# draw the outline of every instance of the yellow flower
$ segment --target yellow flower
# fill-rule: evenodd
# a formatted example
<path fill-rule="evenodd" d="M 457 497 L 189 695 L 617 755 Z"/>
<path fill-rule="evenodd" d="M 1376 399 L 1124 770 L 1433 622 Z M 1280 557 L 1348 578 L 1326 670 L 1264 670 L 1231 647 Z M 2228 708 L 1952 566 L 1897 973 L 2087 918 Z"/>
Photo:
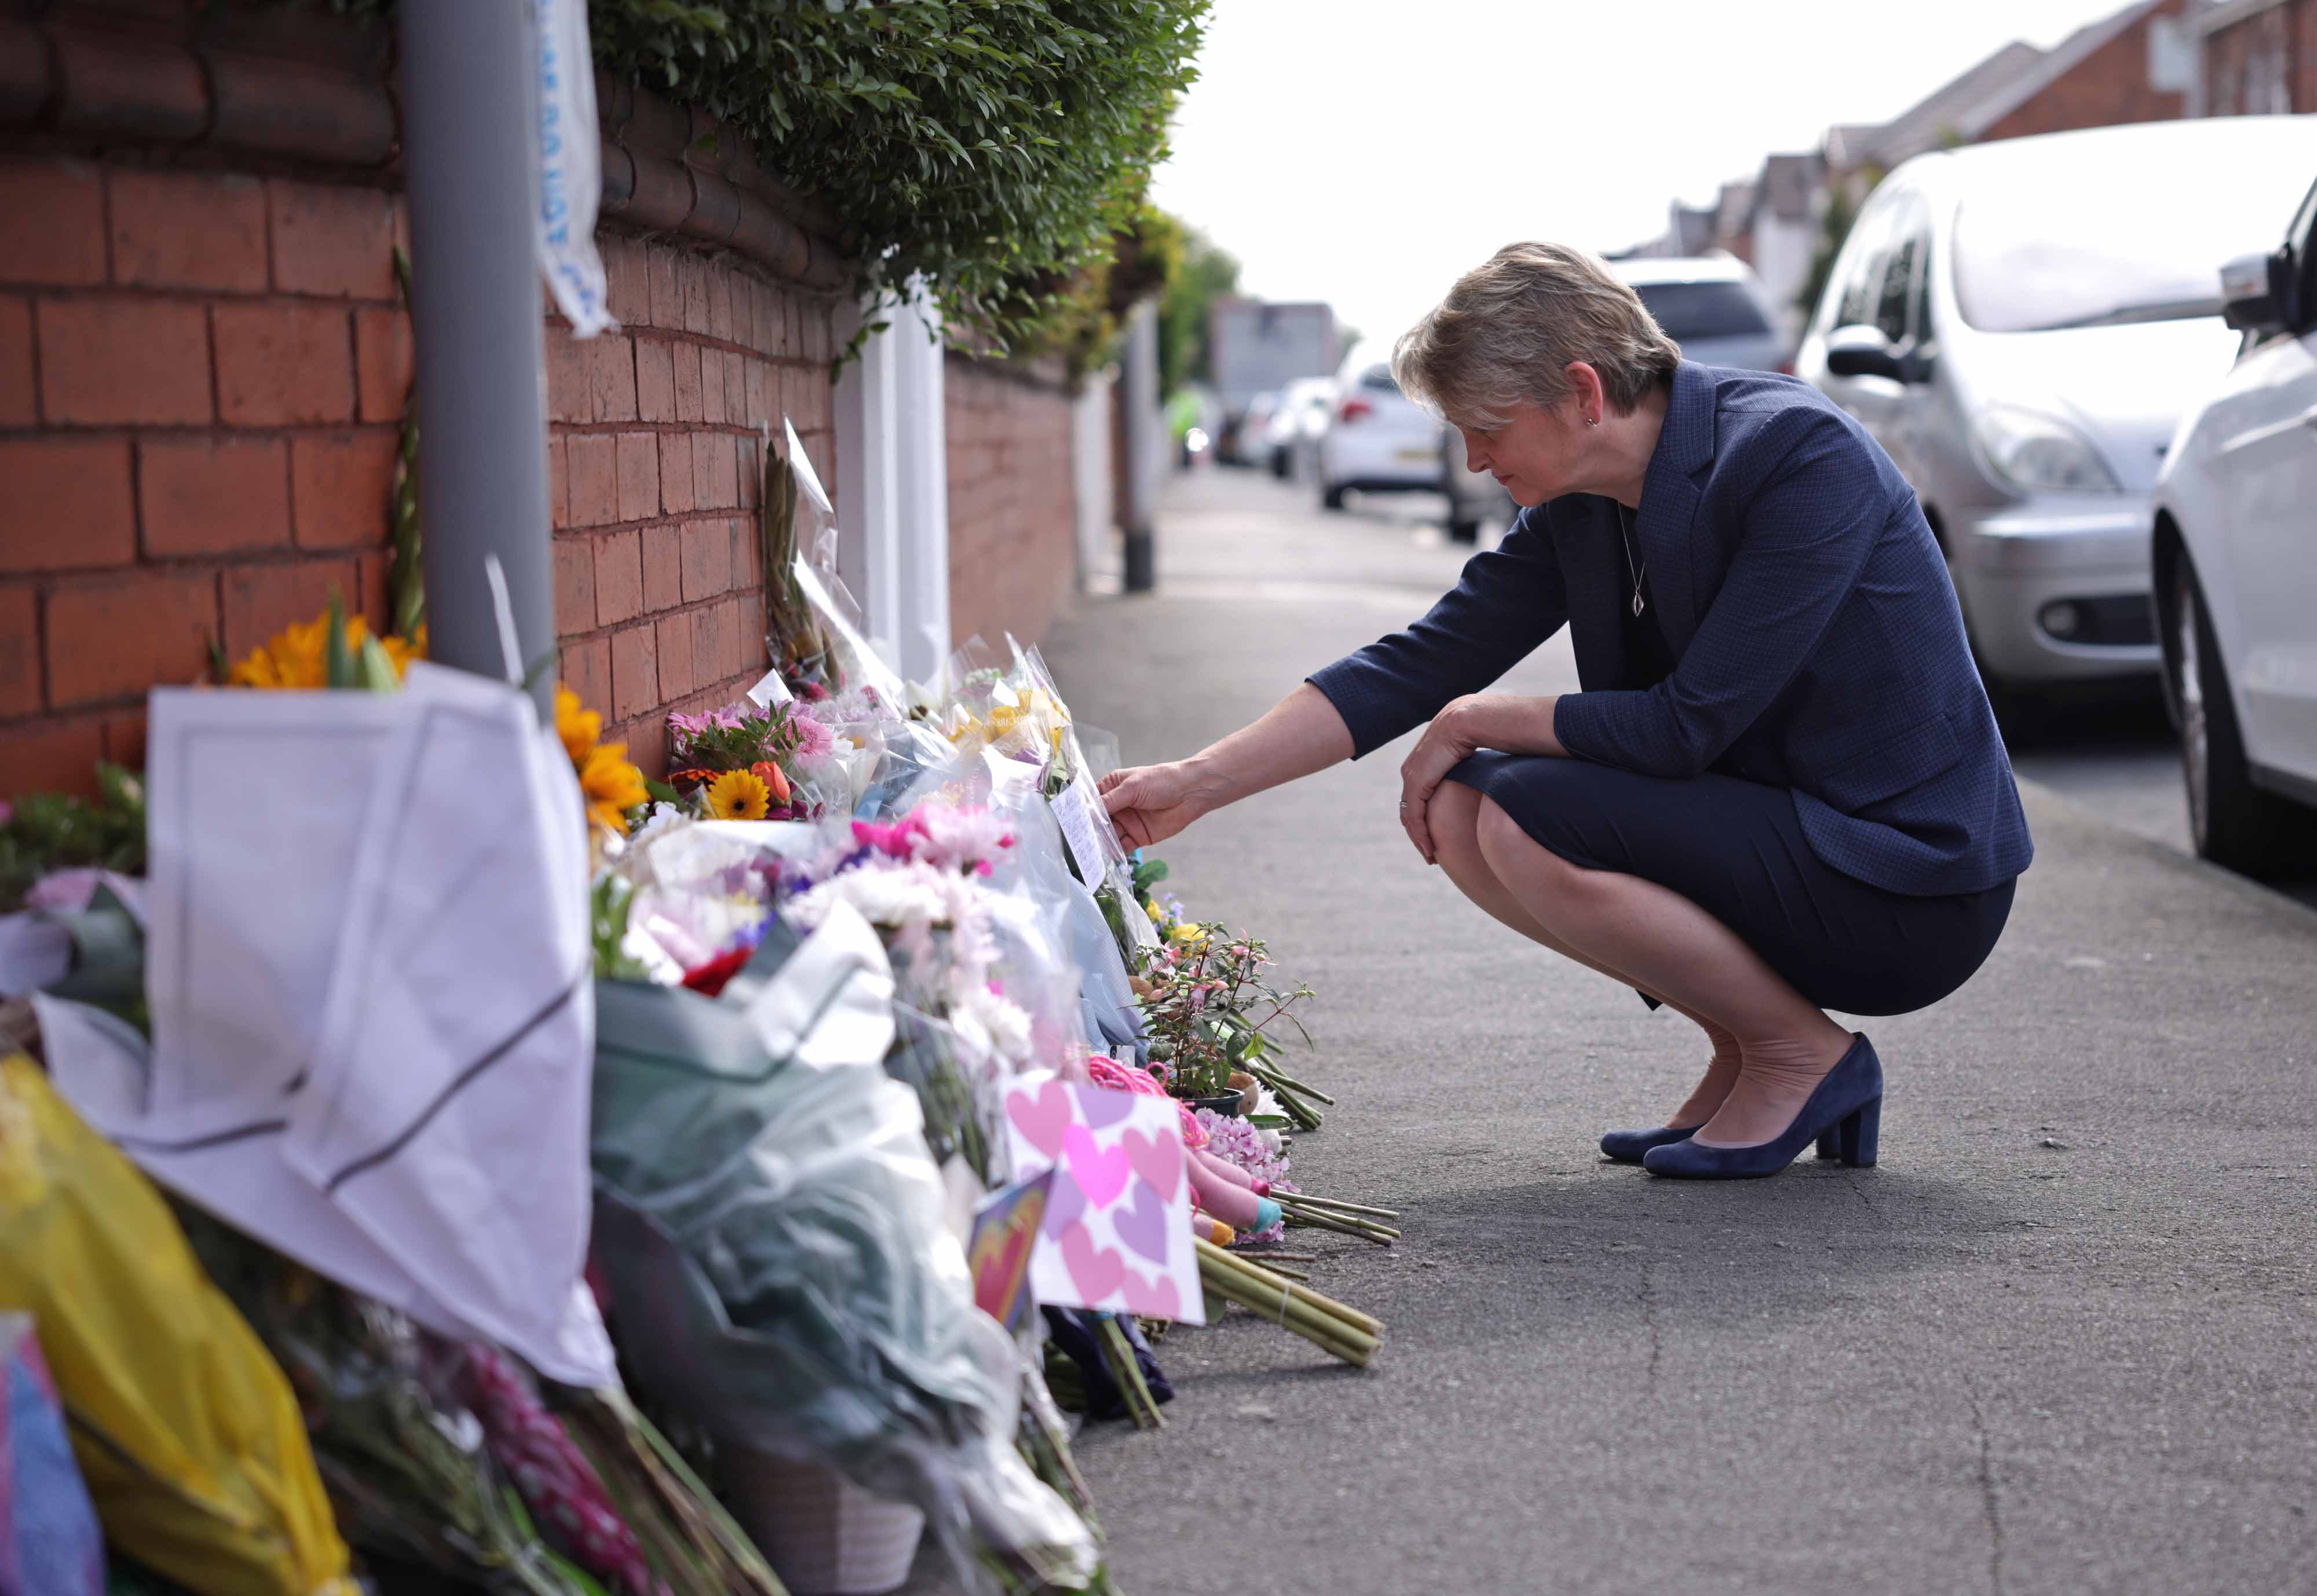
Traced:
<path fill-rule="evenodd" d="M 1164 914 L 1155 901 L 1146 904 L 1146 912 L 1150 919 L 1155 923 L 1164 923 Z"/>
<path fill-rule="evenodd" d="M 1175 941 L 1186 943 L 1201 938 L 1200 928 L 1194 923 L 1186 921 L 1176 926 L 1170 934 Z"/>
<path fill-rule="evenodd" d="M 317 690 L 327 686 L 327 614 L 309 623 L 291 624 L 231 668 L 228 684 L 250 688 Z M 411 659 L 425 656 L 425 627 L 411 642 L 389 634 L 380 641 L 399 680 Z M 344 622 L 345 645 L 349 653 L 358 653 L 368 632 L 364 619 L 355 615 Z"/>
<path fill-rule="evenodd" d="M 406 675 L 407 665 L 414 659 L 425 659 L 427 656 L 427 629 L 422 622 L 409 641 L 390 632 L 380 638 L 381 646 L 392 665 L 398 681 Z"/>
<path fill-rule="evenodd" d="M 593 746 L 578 767 L 579 782 L 594 820 L 617 834 L 627 831 L 627 812 L 649 801 L 640 769 L 625 759 L 625 744 L 611 743 Z"/>
<path fill-rule="evenodd" d="M 577 695 L 567 686 L 559 686 L 556 702 L 557 727 L 559 738 L 576 768 L 585 769 L 591 750 L 595 747 L 602 731 L 602 718 L 599 713 L 584 709 Z"/>
<path fill-rule="evenodd" d="M 722 773 L 707 789 L 706 798 L 711 816 L 715 819 L 756 820 L 765 819 L 770 809 L 770 794 L 766 783 L 749 770 L 734 770 Z"/>

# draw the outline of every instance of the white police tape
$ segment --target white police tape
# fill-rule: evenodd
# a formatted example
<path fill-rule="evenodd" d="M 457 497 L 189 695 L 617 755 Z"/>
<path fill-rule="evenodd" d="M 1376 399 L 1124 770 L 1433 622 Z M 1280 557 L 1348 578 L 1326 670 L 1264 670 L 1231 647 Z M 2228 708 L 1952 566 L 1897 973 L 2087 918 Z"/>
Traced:
<path fill-rule="evenodd" d="M 538 77 L 540 195 L 537 237 L 540 265 L 560 311 L 581 338 L 618 327 L 608 309 L 606 274 L 594 241 L 601 191 L 599 130 L 585 0 L 532 0 Z"/>

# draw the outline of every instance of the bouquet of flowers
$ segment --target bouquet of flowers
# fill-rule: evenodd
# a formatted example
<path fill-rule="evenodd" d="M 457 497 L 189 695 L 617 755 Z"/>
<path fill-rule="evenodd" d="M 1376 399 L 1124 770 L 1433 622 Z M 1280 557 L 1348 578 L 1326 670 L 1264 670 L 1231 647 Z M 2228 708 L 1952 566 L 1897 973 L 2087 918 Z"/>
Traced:
<path fill-rule="evenodd" d="M 837 740 L 828 726 L 792 702 L 763 706 L 747 701 L 702 714 L 670 713 L 670 784 L 703 818 L 748 820 L 814 819 L 829 807 L 826 792 Z"/>
<path fill-rule="evenodd" d="M 1176 922 L 1134 985 L 1150 1033 L 1152 1062 L 1164 1066 L 1171 1089 L 1178 1096 L 1197 1099 L 1247 1099 L 1258 1084 L 1272 1089 L 1287 1116 L 1303 1128 L 1317 1128 L 1320 1116 L 1267 1063 L 1279 1049 L 1270 1029 L 1283 1021 L 1293 1027 L 1308 1047 L 1311 1039 L 1293 1009 L 1315 995 L 1304 983 L 1283 991 L 1264 973 L 1272 963 L 1264 942 L 1233 934 L 1220 923 Z"/>

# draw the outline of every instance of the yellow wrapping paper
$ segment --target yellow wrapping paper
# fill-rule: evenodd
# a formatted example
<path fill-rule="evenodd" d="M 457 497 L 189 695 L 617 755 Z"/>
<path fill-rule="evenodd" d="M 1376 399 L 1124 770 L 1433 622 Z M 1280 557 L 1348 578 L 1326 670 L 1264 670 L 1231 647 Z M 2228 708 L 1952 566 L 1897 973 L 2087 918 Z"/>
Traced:
<path fill-rule="evenodd" d="M 357 1596 L 340 1539 L 287 1378 L 241 1317 L 200 1269 L 166 1202 L 123 1155 L 84 1124 L 27 1056 L 0 1059 L 0 1307 L 31 1311 L 70 1424 L 76 1456 L 108 1538 L 126 1553 L 203 1596 Z"/>

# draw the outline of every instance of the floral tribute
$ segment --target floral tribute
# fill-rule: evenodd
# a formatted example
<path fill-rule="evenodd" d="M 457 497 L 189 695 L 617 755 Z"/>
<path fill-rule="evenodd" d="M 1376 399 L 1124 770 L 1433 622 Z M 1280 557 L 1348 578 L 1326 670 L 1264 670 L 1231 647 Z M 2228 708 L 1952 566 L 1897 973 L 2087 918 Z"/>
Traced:
<path fill-rule="evenodd" d="M 671 785 L 685 806 L 701 818 L 747 820 L 816 819 L 827 809 L 826 792 L 838 739 L 829 726 L 792 702 L 764 707 L 745 701 L 706 713 L 669 714 Z"/>
<path fill-rule="evenodd" d="M 1003 1133 L 1007 1087 L 1029 1073 L 1170 1101 L 1191 1206 L 1169 1206 L 1162 1233 L 1196 1252 L 1200 1285 L 1355 1366 L 1376 1355 L 1383 1326 L 1311 1289 L 1312 1273 L 1346 1259 L 1337 1240 L 1395 1244 L 1396 1215 L 1302 1190 L 1290 1163 L 1334 1099 L 1285 1071 L 1313 992 L 1276 974 L 1267 944 L 1159 895 L 1167 865 L 1121 847 L 1096 793 L 1092 746 L 1034 650 L 966 646 L 930 684 L 900 683 L 820 596 L 828 584 L 796 582 L 794 647 L 776 646 L 787 694 L 667 716 L 668 780 L 650 781 L 575 691 L 558 688 L 552 722 L 595 830 L 589 901 L 596 1022 L 593 1083 L 622 1082 L 638 1107 L 684 1091 L 700 1120 L 600 1113 L 590 1171 L 568 1170 L 577 1191 L 616 1167 L 639 1193 L 705 1147 L 754 1150 L 719 1167 L 738 1200 L 720 1207 L 717 1238 L 782 1278 L 792 1246 L 834 1338 L 802 1384 L 774 1357 L 695 1334 L 674 1360 L 720 1370 L 716 1402 L 772 1409 L 809 1385 L 815 1414 L 883 1415 L 815 1456 L 868 1487 L 905 1491 L 926 1511 L 979 1590 L 1108 1589 L 1059 1403 L 1150 1426 L 1173 1394 L 1159 1366 L 1165 1323 L 1051 1304 L 1015 1338 L 971 1308 L 940 1313 L 944 1227 L 967 1228 L 976 1206 L 1031 1188 Z M 552 1390 L 488 1349 L 458 1367 L 453 1389 L 386 1347 L 411 1331 L 342 1287 L 290 1292 L 299 1276 L 246 1238 L 250 1312 L 277 1354 L 310 1371 L 317 1448 L 358 1483 L 414 1448 L 430 1458 L 350 1521 L 350 1539 L 456 1573 L 522 1567 L 532 1596 L 772 1596 L 779 1583 L 670 1444 L 618 1394 Z M 132 773 L 104 770 L 100 803 L 31 794 L 0 809 L 0 910 L 40 915 L 61 868 L 134 875 L 143 864 L 143 794 Z M 393 692 L 426 646 L 423 629 L 381 638 L 336 604 L 210 673 L 223 688 Z M 596 1247 L 595 1290 L 618 1323 L 620 1251 Z M 392 1365 L 401 1384 L 374 1404 L 340 1370 Z M 972 1413 L 995 1413 L 997 1459 L 963 1443 Z M 954 1355 L 960 1323 L 985 1340 L 971 1372 Z M 1337 1251 L 1282 1251 L 1289 1229 Z M 831 996 L 783 1005 L 832 973 Z M 749 1305 L 712 1280 L 722 1311 Z M 880 1095 L 901 1112 L 861 1119 Z"/>

